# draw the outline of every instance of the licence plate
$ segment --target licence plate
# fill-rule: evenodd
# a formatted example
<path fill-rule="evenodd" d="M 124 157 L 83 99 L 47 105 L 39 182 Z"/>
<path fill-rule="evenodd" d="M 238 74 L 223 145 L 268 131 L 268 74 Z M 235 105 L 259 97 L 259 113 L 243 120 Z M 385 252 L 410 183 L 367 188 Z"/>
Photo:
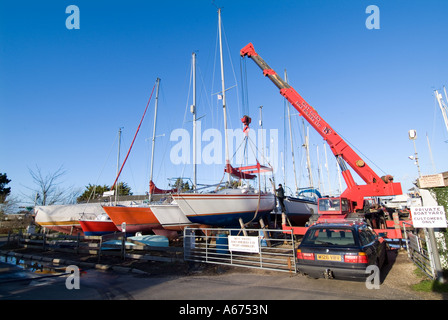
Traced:
<path fill-rule="evenodd" d="M 317 254 L 317 260 L 334 261 L 342 261 L 342 259 L 340 255 L 331 255 L 321 254 Z"/>

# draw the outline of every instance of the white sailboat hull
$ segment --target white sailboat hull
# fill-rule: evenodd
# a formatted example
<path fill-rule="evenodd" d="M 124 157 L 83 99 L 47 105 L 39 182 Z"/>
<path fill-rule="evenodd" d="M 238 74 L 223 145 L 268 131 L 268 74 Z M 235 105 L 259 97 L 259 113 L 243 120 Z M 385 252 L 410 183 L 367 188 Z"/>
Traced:
<path fill-rule="evenodd" d="M 169 230 L 182 231 L 186 227 L 194 227 L 199 226 L 191 222 L 185 215 L 177 203 L 170 203 L 168 204 L 151 204 L 150 207 L 152 211 L 164 229 Z"/>
<path fill-rule="evenodd" d="M 251 221 L 255 221 L 269 213 L 275 208 L 275 196 L 271 193 L 265 193 L 247 192 L 243 189 L 226 189 L 216 193 L 200 194 L 189 193 L 181 194 L 174 194 L 173 197 L 187 218 L 194 223 L 219 227 L 231 227 L 240 225 L 240 218 L 246 223 Z"/>
<path fill-rule="evenodd" d="M 36 206 L 34 210 L 35 212 L 35 222 L 41 226 L 48 229 L 69 234 L 83 233 L 79 220 L 84 218 L 94 219 L 98 216 L 105 214 L 105 213 L 100 203 L 94 204 L 85 204 L 63 205 L 58 205 Z"/>

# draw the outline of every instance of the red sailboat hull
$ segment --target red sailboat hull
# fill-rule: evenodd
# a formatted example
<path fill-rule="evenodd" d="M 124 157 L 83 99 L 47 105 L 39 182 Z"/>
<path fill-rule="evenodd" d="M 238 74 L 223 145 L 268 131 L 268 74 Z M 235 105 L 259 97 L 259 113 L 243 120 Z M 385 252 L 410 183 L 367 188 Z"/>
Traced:
<path fill-rule="evenodd" d="M 88 236 L 99 236 L 111 233 L 117 232 L 119 231 L 114 222 L 110 220 L 79 220 L 79 222 L 85 235 Z"/>

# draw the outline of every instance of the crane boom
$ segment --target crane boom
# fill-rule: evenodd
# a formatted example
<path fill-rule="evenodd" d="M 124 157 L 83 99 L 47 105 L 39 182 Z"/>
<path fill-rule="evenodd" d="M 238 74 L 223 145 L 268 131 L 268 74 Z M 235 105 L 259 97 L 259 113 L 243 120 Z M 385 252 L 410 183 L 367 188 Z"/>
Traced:
<path fill-rule="evenodd" d="M 342 138 L 318 113 L 315 109 L 308 104 L 297 92 L 297 91 L 282 79 L 256 52 L 251 42 L 250 43 L 240 50 L 241 57 L 250 57 L 260 68 L 263 72 L 280 90 L 280 94 L 286 98 L 291 104 L 310 124 L 323 138 L 328 144 L 342 170 L 342 174 L 347 185 L 347 188 L 341 196 L 345 197 L 355 202 L 354 209 L 362 209 L 363 205 L 363 200 L 365 197 L 380 196 L 389 196 L 402 194 L 401 184 L 393 182 L 393 177 L 389 175 L 380 178 Z M 361 186 L 356 184 L 351 173 L 347 168 L 346 163 L 353 169 L 366 184 Z"/>

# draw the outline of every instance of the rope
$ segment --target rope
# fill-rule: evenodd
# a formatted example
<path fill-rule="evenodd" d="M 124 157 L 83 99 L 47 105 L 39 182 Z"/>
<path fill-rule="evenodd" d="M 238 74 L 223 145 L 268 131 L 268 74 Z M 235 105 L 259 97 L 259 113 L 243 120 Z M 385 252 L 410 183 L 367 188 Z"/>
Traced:
<path fill-rule="evenodd" d="M 137 129 L 131 144 L 127 154 L 123 163 L 112 186 L 110 190 L 113 190 L 118 179 L 126 162 L 134 143 L 137 135 L 139 131 L 144 118 L 150 102 L 155 88 L 156 84 L 154 84 L 153 88 L 144 112 Z"/>

